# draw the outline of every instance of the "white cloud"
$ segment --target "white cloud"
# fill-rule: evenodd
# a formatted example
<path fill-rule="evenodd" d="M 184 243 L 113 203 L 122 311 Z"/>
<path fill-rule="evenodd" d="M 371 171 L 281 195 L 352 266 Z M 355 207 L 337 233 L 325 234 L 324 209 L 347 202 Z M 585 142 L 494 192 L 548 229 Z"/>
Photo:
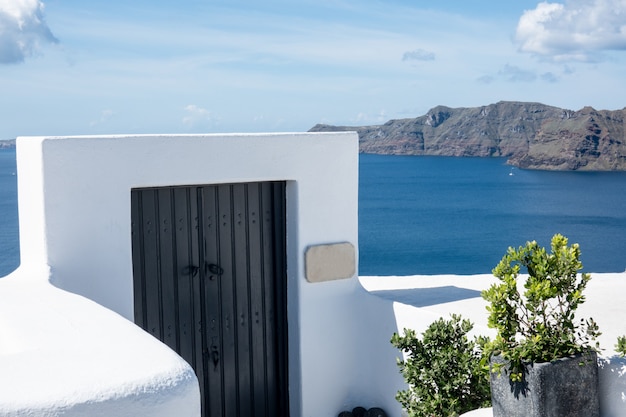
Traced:
<path fill-rule="evenodd" d="M 430 61 L 435 60 L 435 53 L 422 49 L 416 49 L 416 50 L 405 52 L 402 59 L 404 61 L 412 60 L 425 61 Z"/>
<path fill-rule="evenodd" d="M 376 114 L 372 115 L 367 113 L 361 112 L 354 117 L 350 119 L 350 123 L 355 125 L 376 124 L 386 123 L 389 119 L 386 110 L 382 109 Z"/>
<path fill-rule="evenodd" d="M 97 120 L 92 121 L 90 124 L 91 127 L 93 127 L 107 123 L 115 113 L 114 111 L 109 109 L 106 109 L 101 111 L 100 118 Z"/>
<path fill-rule="evenodd" d="M 553 84 L 558 83 L 562 81 L 562 76 L 566 76 L 572 74 L 568 71 L 568 67 L 564 67 L 563 71 L 559 74 L 550 71 L 539 74 L 537 71 L 531 69 L 527 69 L 514 65 L 506 64 L 495 74 L 487 74 L 477 78 L 476 81 L 481 84 L 487 85 L 495 82 L 504 81 L 511 83 L 517 83 L 521 82 L 528 83 L 532 83 L 537 81 L 541 81 Z"/>
<path fill-rule="evenodd" d="M 541 78 L 542 80 L 551 83 L 555 83 L 559 81 L 559 77 L 552 72 L 547 72 L 543 74 L 542 73 Z"/>
<path fill-rule="evenodd" d="M 519 51 L 531 53 L 557 61 L 580 61 L 587 62 L 597 60 L 601 51 L 614 50 L 626 50 L 626 0 L 566 0 L 565 4 L 544 2 L 538 4 L 536 9 L 525 11 L 518 23 L 515 39 L 519 46 Z"/>
<path fill-rule="evenodd" d="M 489 75 L 485 75 L 478 78 L 477 81 L 482 84 L 490 84 L 495 81 L 495 78 L 493 76 Z"/>
<path fill-rule="evenodd" d="M 182 120 L 183 125 L 188 128 L 200 127 L 204 127 L 212 125 L 217 119 L 212 112 L 204 108 L 198 106 L 194 104 L 186 105 L 184 109 L 186 113 Z"/>
<path fill-rule="evenodd" d="M 44 5 L 41 1 L 35 0 L 0 0 L 0 63 L 4 64 L 19 63 L 24 61 L 26 57 L 32 56 L 40 47 L 44 43 L 57 43 L 58 41 L 51 32 L 44 20 Z"/>
<path fill-rule="evenodd" d="M 499 71 L 499 75 L 501 75 L 511 82 L 530 82 L 535 81 L 537 77 L 535 73 L 531 71 L 523 69 L 519 67 L 507 64 Z"/>

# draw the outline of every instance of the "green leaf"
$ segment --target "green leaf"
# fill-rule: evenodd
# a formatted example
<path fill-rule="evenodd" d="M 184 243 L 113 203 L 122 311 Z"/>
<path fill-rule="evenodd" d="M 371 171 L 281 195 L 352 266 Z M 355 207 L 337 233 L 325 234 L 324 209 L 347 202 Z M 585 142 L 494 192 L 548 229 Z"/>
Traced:
<path fill-rule="evenodd" d="M 581 250 L 578 244 L 568 245 L 568 238 L 556 233 L 551 240 L 551 253 L 539 246 L 535 240 L 517 249 L 510 247 L 492 272 L 499 282 L 480 294 L 487 302 L 488 326 L 497 330 L 496 342 L 488 347 L 493 351 L 498 351 L 505 359 L 510 360 L 509 373 L 511 380 L 523 377 L 523 364 L 527 362 L 540 361 L 551 361 L 567 355 L 598 349 L 596 339 L 600 334 L 598 327 L 592 319 L 576 322 L 575 311 L 585 300 L 584 291 L 591 277 L 586 273 L 578 273 L 583 268 L 580 259 Z M 528 273 L 526 279 L 521 283 L 519 275 L 524 268 Z M 520 287 L 525 290 L 520 294 Z"/>
<path fill-rule="evenodd" d="M 396 398 L 409 416 L 417 417 L 428 416 L 455 416 L 473 409 L 488 406 L 490 401 L 489 370 L 484 353 L 485 348 L 492 343 L 487 337 L 481 337 L 471 340 L 466 335 L 473 329 L 473 324 L 468 320 L 463 320 L 460 315 L 452 315 L 450 320 L 439 319 L 432 323 L 422 334 L 419 340 L 413 330 L 404 329 L 404 337 L 394 333 L 391 339 L 392 344 L 406 353 L 407 361 L 398 361 L 400 370 L 408 385 L 408 389 L 397 393 Z"/>

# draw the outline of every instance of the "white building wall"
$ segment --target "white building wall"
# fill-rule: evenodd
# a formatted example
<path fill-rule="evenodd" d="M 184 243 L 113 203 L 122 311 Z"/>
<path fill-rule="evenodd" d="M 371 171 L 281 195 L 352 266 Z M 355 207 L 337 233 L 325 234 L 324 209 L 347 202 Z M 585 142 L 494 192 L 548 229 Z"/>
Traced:
<path fill-rule="evenodd" d="M 52 138 L 32 137 L 18 139 L 18 178 L 21 260 L 18 270 L 0 281 L 0 393 L 0 415 L 105 415 L 112 417 L 140 415 L 169 416 L 174 410 L 188 417 L 199 416 L 198 386 L 190 368 L 167 348 L 128 321 L 133 319 L 130 189 L 140 187 L 287 180 L 287 242 L 290 405 L 292 417 L 332 416 L 356 406 L 379 406 L 395 417 L 402 411 L 392 396 L 405 385 L 394 362 L 399 353 L 388 343 L 392 333 L 408 327 L 421 331 L 438 317 L 460 312 L 484 328 L 485 310 L 479 297 L 430 304 L 417 308 L 388 299 L 396 289 L 447 288 L 484 289 L 490 277 L 417 277 L 394 288 L 396 280 L 389 277 L 380 280 L 383 297 L 368 295 L 357 280 L 358 268 L 352 278 L 310 283 L 305 275 L 305 252 L 310 245 L 348 242 L 358 249 L 358 139 L 355 133 L 311 133 L 303 134 L 207 135 L 156 135 Z M 605 350 L 620 333 L 624 302 L 614 294 L 624 294 L 623 274 L 592 281 L 587 305 L 602 328 Z M 607 351 L 600 377 L 603 416 L 625 416 L 624 360 Z M 33 391 L 33 377 L 40 384 Z M 100 306 L 118 313 L 126 320 Z"/>
<path fill-rule="evenodd" d="M 287 181 L 287 249 L 290 403 L 293 416 L 336 415 L 344 406 L 355 406 L 359 399 L 372 397 L 367 367 L 362 366 L 365 350 L 357 341 L 364 337 L 359 324 L 360 311 L 354 308 L 354 294 L 361 291 L 355 274 L 352 278 L 320 283 L 306 282 L 303 254 L 310 245 L 347 242 L 358 248 L 358 139 L 355 132 L 338 133 L 194 135 L 159 135 L 80 137 L 31 137 L 18 139 L 19 199 L 22 267 L 34 271 L 49 270 L 49 274 L 35 275 L 59 288 L 84 296 L 132 320 L 133 316 L 130 189 L 139 187 L 231 183 L 261 181 Z"/>

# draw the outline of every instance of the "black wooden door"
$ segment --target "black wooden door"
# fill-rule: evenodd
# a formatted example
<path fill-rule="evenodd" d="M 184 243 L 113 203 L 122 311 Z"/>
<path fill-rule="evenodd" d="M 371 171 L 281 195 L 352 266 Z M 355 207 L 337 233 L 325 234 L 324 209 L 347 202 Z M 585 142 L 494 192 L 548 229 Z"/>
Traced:
<path fill-rule="evenodd" d="M 256 183 L 134 189 L 131 193 L 135 322 L 176 351 L 194 368 L 200 382 L 203 417 L 259 416 L 288 416 L 285 226 L 285 182 Z"/>

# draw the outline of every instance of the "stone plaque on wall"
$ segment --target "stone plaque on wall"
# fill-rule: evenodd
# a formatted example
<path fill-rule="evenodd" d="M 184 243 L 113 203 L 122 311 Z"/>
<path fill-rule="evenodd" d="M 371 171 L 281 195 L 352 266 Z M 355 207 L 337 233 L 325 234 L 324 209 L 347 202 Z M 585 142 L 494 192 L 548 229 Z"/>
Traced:
<path fill-rule="evenodd" d="M 310 246 L 306 249 L 305 259 L 305 273 L 307 281 L 315 283 L 320 282 L 343 279 L 352 278 L 356 271 L 356 258 L 355 247 L 350 243 L 347 242 L 343 243 L 326 244 Z"/>

